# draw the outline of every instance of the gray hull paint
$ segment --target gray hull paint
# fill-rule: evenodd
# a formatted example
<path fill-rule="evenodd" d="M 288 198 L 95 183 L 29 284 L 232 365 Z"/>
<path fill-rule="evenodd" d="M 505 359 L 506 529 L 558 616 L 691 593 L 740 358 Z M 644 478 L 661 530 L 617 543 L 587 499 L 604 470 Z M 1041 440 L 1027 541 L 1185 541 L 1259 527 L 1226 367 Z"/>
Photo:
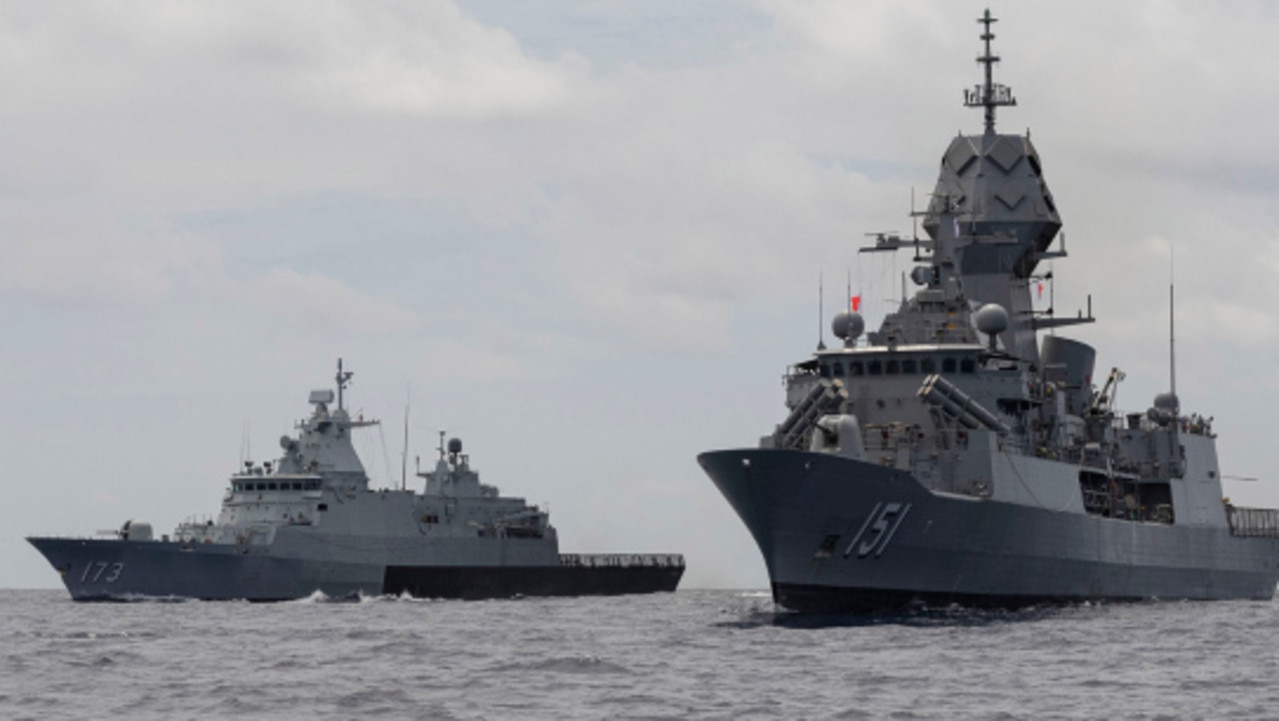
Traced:
<path fill-rule="evenodd" d="M 216 545 L 185 548 L 179 543 L 57 538 L 28 538 L 30 542 L 43 554 L 60 574 L 73 600 L 113 599 L 122 600 L 145 597 L 215 599 L 255 598 L 276 600 L 307 595 L 298 591 L 303 565 L 297 560 L 235 553 L 232 547 Z"/>
<path fill-rule="evenodd" d="M 1224 528 L 1134 522 L 930 492 L 904 471 L 827 454 L 768 449 L 710 451 L 699 456 L 699 462 L 751 531 L 765 559 L 777 603 L 799 611 L 861 611 L 896 607 L 915 602 L 1010 606 L 1059 601 L 1159 599 L 1270 599 L 1279 578 L 1279 539 L 1234 537 Z M 883 512 L 891 504 L 899 504 L 895 513 Z"/>
<path fill-rule="evenodd" d="M 344 408 L 344 390 L 351 377 L 339 359 L 335 393 L 328 389 L 311 392 L 312 415 L 297 423 L 297 435 L 281 437 L 282 457 L 258 466 L 248 461 L 243 471 L 232 475 L 217 520 L 188 520 L 156 542 L 150 523 L 129 520 L 111 540 L 43 537 L 28 539 L 50 562 L 75 600 L 125 600 L 151 598 L 238 599 L 269 601 L 303 598 L 319 592 L 331 597 L 405 593 L 446 598 L 496 598 L 523 595 L 598 595 L 674 591 L 685 567 L 681 554 L 560 554 L 557 535 L 547 511 L 518 498 L 502 496 L 497 486 L 482 484 L 459 439 L 440 440 L 439 458 L 432 470 L 417 474 L 426 481 L 421 491 L 372 488 L 351 440 L 352 432 L 377 423 L 353 417 Z"/>
<path fill-rule="evenodd" d="M 532 564 L 441 565 L 433 553 L 419 558 L 419 563 L 403 565 L 268 555 L 218 544 L 189 545 L 180 543 L 34 537 L 27 539 L 55 566 L 74 601 L 104 600 L 177 599 L 275 601 L 304 598 L 318 591 L 332 598 L 406 593 L 424 597 L 477 599 L 522 596 L 609 595 L 675 591 L 684 570 L 683 563 L 674 563 L 675 556 L 599 557 L 599 565 L 591 565 L 592 556 L 570 556 L 572 563 Z"/>

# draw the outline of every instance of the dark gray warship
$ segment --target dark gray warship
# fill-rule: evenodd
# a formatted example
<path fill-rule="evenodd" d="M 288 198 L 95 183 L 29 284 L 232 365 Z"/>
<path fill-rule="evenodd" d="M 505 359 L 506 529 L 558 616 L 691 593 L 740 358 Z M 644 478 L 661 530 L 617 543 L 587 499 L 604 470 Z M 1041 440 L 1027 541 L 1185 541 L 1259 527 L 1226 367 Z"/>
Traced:
<path fill-rule="evenodd" d="M 1030 291 L 1041 261 L 1066 256 L 1063 244 L 1053 249 L 1061 221 L 1030 137 L 996 133 L 995 108 L 1016 104 L 1009 87 L 992 82 L 991 15 L 982 17 L 985 82 L 965 92 L 965 105 L 984 109 L 984 133 L 956 137 L 942 156 L 939 180 L 923 217 L 926 239 L 883 235 L 866 251 L 913 250 L 915 293 L 863 340 L 864 320 L 850 309 L 833 318 L 833 332 L 844 342 L 788 369 L 785 379 L 787 416 L 756 448 L 705 452 L 697 459 L 749 529 L 763 555 L 777 605 L 808 612 L 859 612 L 938 604 L 1007 607 L 1056 602 L 1156 599 L 1271 599 L 1279 576 L 1279 511 L 1234 507 L 1224 499 L 1210 419 L 1181 410 L 1171 371 L 1169 392 L 1159 394 L 1146 412 L 1122 413 L 1113 404 L 1123 372 L 1112 369 L 1099 390 L 1094 384 L 1095 349 L 1079 341 L 1039 332 L 1092 321 L 1092 312 L 1066 318 L 1035 310 Z"/>
<path fill-rule="evenodd" d="M 129 521 L 111 538 L 27 538 L 52 563 L 74 600 L 126 600 L 156 598 L 231 599 L 274 601 L 308 597 L 318 592 L 333 598 L 382 595 L 471 599 L 540 596 L 612 595 L 675 591 L 685 567 L 680 554 L 559 554 L 556 532 L 546 511 L 519 498 L 502 497 L 496 487 L 481 483 L 458 439 L 442 440 L 434 470 L 422 473 L 424 491 L 373 489 L 350 439 L 353 431 L 377 422 L 351 418 L 344 406 L 344 390 L 352 374 L 338 362 L 336 400 L 332 389 L 311 392 L 312 414 L 297 424 L 298 435 L 281 437 L 283 454 L 276 463 L 246 464 L 243 472 L 232 476 L 217 521 L 182 523 L 172 535 L 155 539 L 150 524 Z"/>

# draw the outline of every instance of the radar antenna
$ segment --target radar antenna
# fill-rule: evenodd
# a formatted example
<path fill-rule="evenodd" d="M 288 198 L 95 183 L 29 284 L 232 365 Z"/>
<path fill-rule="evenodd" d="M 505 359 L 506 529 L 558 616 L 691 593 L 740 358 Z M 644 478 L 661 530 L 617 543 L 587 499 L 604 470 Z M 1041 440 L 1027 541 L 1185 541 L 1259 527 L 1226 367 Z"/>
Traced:
<path fill-rule="evenodd" d="M 985 54 L 976 60 L 984 65 L 984 84 L 965 91 L 965 107 L 984 107 L 985 134 L 995 134 L 995 108 L 1001 106 L 1016 106 L 1016 101 L 1009 86 L 993 83 L 993 65 L 1001 59 L 991 53 L 991 41 L 996 37 L 991 31 L 991 25 L 997 21 L 986 8 L 983 16 L 976 21 L 986 26 L 981 37 L 985 44 Z"/>
<path fill-rule="evenodd" d="M 346 386 L 354 372 L 347 371 L 343 372 L 343 360 L 339 358 L 337 364 L 338 372 L 337 370 L 336 378 L 338 406 L 339 411 L 343 409 L 343 393 Z"/>

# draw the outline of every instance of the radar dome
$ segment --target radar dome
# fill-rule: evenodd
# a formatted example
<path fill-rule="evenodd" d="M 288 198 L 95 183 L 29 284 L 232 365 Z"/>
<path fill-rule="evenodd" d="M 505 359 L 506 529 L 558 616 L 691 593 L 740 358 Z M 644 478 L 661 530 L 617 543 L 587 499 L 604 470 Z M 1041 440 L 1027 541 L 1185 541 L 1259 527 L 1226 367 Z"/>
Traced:
<path fill-rule="evenodd" d="M 1009 317 L 1007 311 L 997 303 L 989 303 L 982 306 L 974 315 L 974 319 L 977 329 L 982 333 L 992 336 L 1007 330 L 1009 323 Z"/>
<path fill-rule="evenodd" d="M 1154 408 L 1171 413 L 1175 413 L 1179 408 L 1179 398 L 1174 394 L 1169 392 L 1165 392 L 1157 395 L 1154 400 Z"/>
<path fill-rule="evenodd" d="M 860 313 L 844 311 L 837 314 L 832 321 L 832 331 L 835 336 L 848 341 L 852 341 L 861 335 L 864 330 L 865 324 Z"/>
<path fill-rule="evenodd" d="M 930 267 L 924 266 L 917 266 L 910 272 L 910 277 L 915 284 L 920 286 L 927 285 L 933 276 L 933 271 Z"/>
<path fill-rule="evenodd" d="M 463 448 L 462 441 L 458 438 L 450 438 L 447 447 L 449 453 L 454 454 L 461 453 Z"/>

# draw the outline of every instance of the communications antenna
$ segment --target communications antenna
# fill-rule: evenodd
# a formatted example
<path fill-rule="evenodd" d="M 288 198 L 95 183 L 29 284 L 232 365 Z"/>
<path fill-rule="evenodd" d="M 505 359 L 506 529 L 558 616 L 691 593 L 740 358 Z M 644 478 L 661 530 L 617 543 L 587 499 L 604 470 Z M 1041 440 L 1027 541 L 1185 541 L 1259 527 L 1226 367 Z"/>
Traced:
<path fill-rule="evenodd" d="M 971 90 L 965 90 L 965 105 L 969 107 L 984 107 L 985 133 L 991 135 L 995 133 L 995 108 L 1001 106 L 1015 106 L 1016 102 L 1010 87 L 993 82 L 993 65 L 1001 59 L 991 53 L 991 42 L 995 37 L 990 26 L 997 21 L 987 8 L 984 13 L 977 21 L 985 26 L 981 39 L 985 42 L 985 53 L 976 60 L 985 66 L 984 72 L 985 76 L 983 85 L 976 86 Z"/>

